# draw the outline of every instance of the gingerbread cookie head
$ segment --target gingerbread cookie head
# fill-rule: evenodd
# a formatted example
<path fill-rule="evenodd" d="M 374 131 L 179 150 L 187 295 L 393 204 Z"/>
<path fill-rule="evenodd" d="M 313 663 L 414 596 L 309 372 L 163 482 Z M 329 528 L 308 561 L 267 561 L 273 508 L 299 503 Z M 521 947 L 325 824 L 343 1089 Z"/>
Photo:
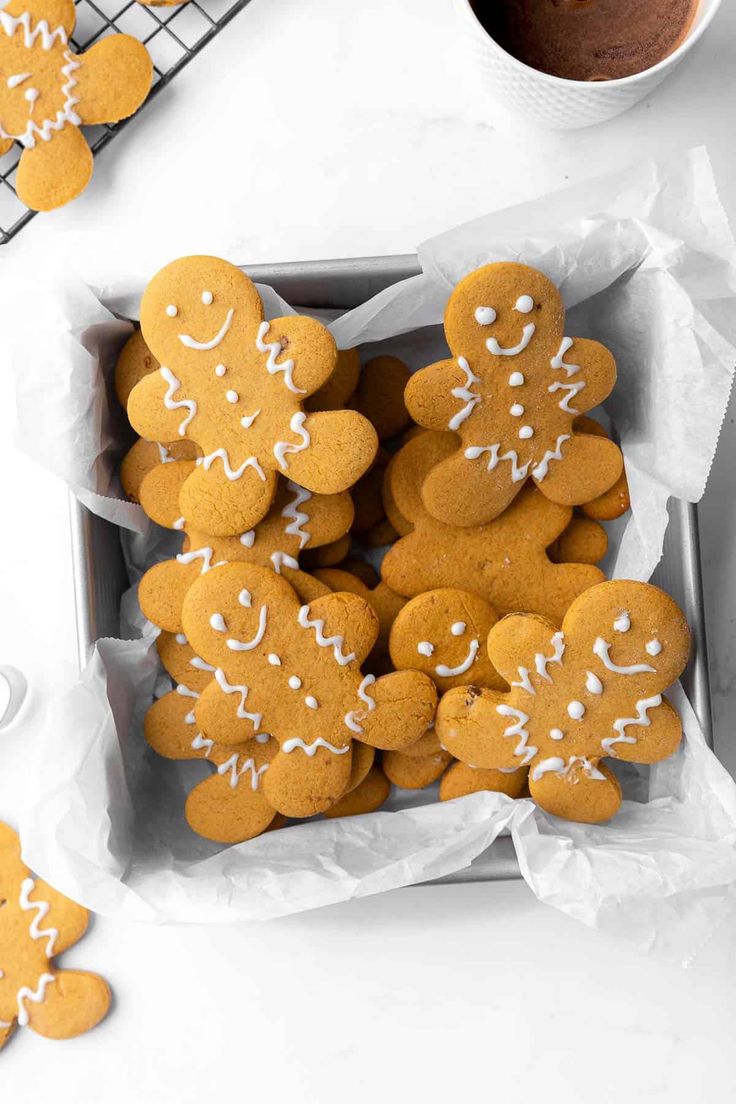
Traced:
<path fill-rule="evenodd" d="M 488 657 L 485 645 L 489 632 L 499 618 L 490 604 L 477 595 L 451 588 L 440 588 L 418 596 L 401 608 L 393 623 L 389 644 L 392 661 L 397 669 L 411 669 L 423 671 L 434 681 L 440 693 L 468 683 L 502 689 L 506 686 L 494 669 Z"/>
<path fill-rule="evenodd" d="M 621 803 L 620 788 L 611 771 L 599 761 L 607 757 L 652 764 L 675 752 L 681 737 L 680 718 L 661 694 L 683 671 L 689 651 L 689 634 L 683 613 L 669 596 L 650 584 L 612 580 L 592 588 L 572 603 L 559 632 L 548 620 L 526 615 L 511 615 L 496 624 L 487 639 L 490 660 L 512 688 L 505 694 L 469 687 L 453 689 L 440 702 L 436 724 L 441 741 L 459 760 L 480 767 L 507 770 L 528 765 L 531 796 L 548 812 L 574 820 L 597 822 L 610 818 Z"/>
<path fill-rule="evenodd" d="M 21 860 L 18 834 L 0 822 L 0 1049 L 7 1041 L 15 1026 L 28 1026 L 41 1035 L 55 1039 L 71 1038 L 92 1028 L 106 1015 L 110 1002 L 110 989 L 99 976 L 79 970 L 60 970 L 53 959 L 77 942 L 84 935 L 88 920 L 87 910 L 63 896 L 40 879 L 35 879 Z"/>
<path fill-rule="evenodd" d="M 354 736 L 373 747 L 404 746 L 417 738 L 430 723 L 436 703 L 436 691 L 430 680 L 416 672 L 403 672 L 378 679 L 362 673 L 360 665 L 372 648 L 378 632 L 377 618 L 365 601 L 352 594 L 330 594 L 303 605 L 284 578 L 256 565 L 230 564 L 201 577 L 188 591 L 183 608 L 184 631 L 195 652 L 215 667 L 215 682 L 203 693 L 196 707 L 197 722 L 205 735 L 226 743 L 239 729 L 224 727 L 220 707 L 223 692 L 243 692 L 248 711 L 259 719 L 253 724 L 275 736 L 281 747 L 264 780 L 265 795 L 275 808 L 286 815 L 305 816 L 327 809 L 346 791 L 351 772 L 351 744 Z"/>
<path fill-rule="evenodd" d="M 128 413 L 134 428 L 146 439 L 166 442 L 184 436 L 196 442 L 203 454 L 180 492 L 181 513 L 196 529 L 221 537 L 248 531 L 266 514 L 274 497 L 278 471 L 313 493 L 333 494 L 345 490 L 367 470 L 377 449 L 376 433 L 364 417 L 352 411 L 304 412 L 302 402 L 328 378 L 336 362 L 335 342 L 326 327 L 302 315 L 265 322 L 261 300 L 252 282 L 236 267 L 215 257 L 188 257 L 166 266 L 149 284 L 140 303 L 143 338 L 161 365 L 160 371 L 141 380 L 129 396 Z"/>
<path fill-rule="evenodd" d="M 426 507 L 438 519 L 457 526 L 480 525 L 501 514 L 528 479 L 532 479 L 551 501 L 570 506 L 596 498 L 614 483 L 622 471 L 622 455 L 611 441 L 574 431 L 574 417 L 606 399 L 616 381 L 615 363 L 607 348 L 593 341 L 564 337 L 564 310 L 559 292 L 542 273 L 523 265 L 503 262 L 486 266 L 464 278 L 451 295 L 445 317 L 445 331 L 454 359 L 440 362 L 414 375 L 405 388 L 408 411 L 421 426 L 458 433 L 461 442 L 451 455 L 428 474 L 421 491 Z"/>
<path fill-rule="evenodd" d="M 69 43 L 76 19 L 74 0 L 10 0 L 0 13 L 0 154 L 7 152 L 15 141 L 23 147 L 16 180 L 17 195 L 31 210 L 51 210 L 78 196 L 92 176 L 92 154 L 79 128 L 83 125 L 115 122 L 132 114 L 142 103 L 151 87 L 152 63 L 144 45 L 128 35 L 114 35 L 98 41 L 90 50 L 79 56 Z"/>

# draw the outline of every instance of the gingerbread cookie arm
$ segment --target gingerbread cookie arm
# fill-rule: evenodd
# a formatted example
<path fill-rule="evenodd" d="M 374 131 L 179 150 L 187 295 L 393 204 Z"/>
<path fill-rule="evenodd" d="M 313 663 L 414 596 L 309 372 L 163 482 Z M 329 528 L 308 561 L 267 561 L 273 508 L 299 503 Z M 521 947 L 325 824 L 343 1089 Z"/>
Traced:
<path fill-rule="evenodd" d="M 598 564 L 605 557 L 608 547 L 608 537 L 604 528 L 597 522 L 587 517 L 579 517 L 575 516 L 553 544 L 548 549 L 548 553 L 553 562 L 559 563 Z"/>
<path fill-rule="evenodd" d="M 315 496 L 304 502 L 304 508 L 308 515 L 308 522 L 303 525 L 307 538 L 303 543 L 304 548 L 317 548 L 341 539 L 350 529 L 354 516 L 353 502 L 348 491 L 335 494 Z M 298 515 L 300 508 L 299 500 L 304 496 L 305 492 L 294 484 L 290 484 L 290 499 L 286 506 L 292 530 L 297 532 L 298 524 Z"/>
<path fill-rule="evenodd" d="M 190 562 L 182 563 L 175 559 L 164 561 L 151 567 L 141 578 L 138 588 L 138 600 L 144 614 L 155 626 L 172 633 L 179 633 L 183 632 L 182 619 L 182 606 L 187 593 L 199 576 L 203 560 L 194 557 Z M 199 549 L 199 553 L 211 553 L 211 549 Z M 181 554 L 186 558 L 195 554 L 190 552 Z"/>
<path fill-rule="evenodd" d="M 422 499 L 422 484 L 434 465 L 448 458 L 457 452 L 457 436 L 445 433 L 423 431 L 419 435 L 408 441 L 392 459 L 386 470 L 384 486 L 384 503 L 387 514 L 399 533 L 405 535 L 418 520 L 426 515 L 427 511 Z"/>
<path fill-rule="evenodd" d="M 343 410 L 314 413 L 308 416 L 300 431 L 304 441 L 308 441 L 308 447 L 288 455 L 284 454 L 281 470 L 297 483 L 311 491 L 323 494 L 334 494 L 347 490 L 367 471 L 374 459 L 378 448 L 378 437 L 371 423 L 357 412 Z"/>
<path fill-rule="evenodd" d="M 194 713 L 197 728 L 206 738 L 211 739 L 223 746 L 231 747 L 253 739 L 261 730 L 261 714 L 249 708 L 249 687 L 241 684 L 236 685 L 229 682 L 222 669 L 217 669 L 215 677 L 202 692 L 194 706 Z"/>
<path fill-rule="evenodd" d="M 262 777 L 255 789 L 247 777 L 242 778 L 234 788 L 227 774 L 216 773 L 198 783 L 190 792 L 185 802 L 185 817 L 191 828 L 202 837 L 225 844 L 233 844 L 253 838 L 267 829 L 276 815 L 276 811 L 264 795 Z"/>
<path fill-rule="evenodd" d="M 128 400 L 128 418 L 135 431 L 146 440 L 165 442 L 188 436 L 187 431 L 191 422 L 196 416 L 198 408 L 196 400 L 183 394 L 179 379 L 165 367 L 145 376 L 132 388 Z"/>
<path fill-rule="evenodd" d="M 473 374 L 456 360 L 448 359 L 431 365 L 413 374 L 407 382 L 404 395 L 407 410 L 416 423 L 428 429 L 443 431 L 450 430 L 455 431 L 470 414 L 475 404 L 472 392 Z"/>
<path fill-rule="evenodd" d="M 531 796 L 540 807 L 552 815 L 562 817 L 568 820 L 585 823 L 602 823 L 613 817 L 621 805 L 622 795 L 620 784 L 614 774 L 603 764 L 582 763 L 575 763 L 565 774 L 552 772 L 538 773 L 532 770 L 529 777 L 529 788 Z"/>
<path fill-rule="evenodd" d="M 77 126 L 67 125 L 48 142 L 37 142 L 35 147 L 23 149 L 16 177 L 16 190 L 20 200 L 33 210 L 40 211 L 54 210 L 75 198 L 83 191 L 91 179 L 93 168 L 93 156 L 84 136 Z"/>
<path fill-rule="evenodd" d="M 559 396 L 561 403 L 565 403 L 564 409 L 575 409 L 581 414 L 593 409 L 600 404 L 609 396 L 615 385 L 617 373 L 614 357 L 608 349 L 597 341 L 583 338 L 575 338 L 563 357 L 565 362 L 572 362 L 578 371 L 572 372 L 568 369 L 561 367 L 555 370 L 553 380 L 549 388 L 550 392 Z"/>
<path fill-rule="evenodd" d="M 607 739 L 602 741 L 604 752 L 624 761 L 649 764 L 658 762 L 672 755 L 678 748 L 682 735 L 682 725 L 679 715 L 667 699 L 653 694 L 650 698 L 637 701 L 629 716 L 621 718 Z M 637 732 L 636 740 L 627 741 L 631 732 Z"/>
<path fill-rule="evenodd" d="M 469 687 L 459 687 L 447 692 L 439 702 L 435 724 L 441 743 L 452 755 L 466 763 L 482 768 L 513 769 L 523 766 L 531 759 L 533 749 L 528 746 L 528 734 L 525 725 L 529 718 L 520 710 L 508 706 L 505 695 L 497 692 Z"/>
<path fill-rule="evenodd" d="M 193 708 L 198 696 L 194 693 L 182 694 L 175 689 L 158 699 L 147 711 L 144 721 L 144 733 L 147 743 L 162 757 L 174 760 L 188 760 L 196 757 L 196 750 L 191 746 L 197 735 L 198 730 L 194 720 Z"/>
<path fill-rule="evenodd" d="M 123 408 L 127 407 L 128 399 L 133 387 L 143 378 L 160 368 L 158 361 L 154 358 L 143 338 L 142 332 L 138 328 L 127 340 L 120 353 L 115 367 L 114 378 L 114 383 L 116 394 Z"/>
<path fill-rule="evenodd" d="M 426 731 L 432 721 L 437 705 L 437 693 L 435 685 L 429 677 L 419 671 L 401 671 L 388 674 L 374 681 L 368 676 L 364 682 L 361 696 L 367 707 L 358 709 L 351 715 L 360 732 L 355 732 L 362 742 L 383 750 L 400 750 L 415 743 Z"/>
<path fill-rule="evenodd" d="M 293 361 L 292 382 L 298 392 L 305 396 L 313 394 L 330 378 L 337 364 L 337 349 L 330 331 L 318 321 L 303 315 L 296 315 L 273 319 L 268 324 L 268 333 L 265 339 L 269 345 L 276 342 L 280 347 L 277 363 L 282 363 L 288 359 Z"/>
<path fill-rule="evenodd" d="M 28 1024 L 37 1034 L 53 1039 L 73 1038 L 93 1028 L 104 1018 L 110 1008 L 111 992 L 106 982 L 96 974 L 77 970 L 62 970 L 52 973 L 53 981 L 46 986 L 44 999 L 38 1003 L 28 1001 L 26 1005 L 29 1017 Z"/>
<path fill-rule="evenodd" d="M 379 631 L 378 617 L 368 602 L 357 594 L 346 592 L 326 594 L 301 609 L 299 621 L 302 626 L 326 638 L 337 637 L 340 641 L 340 650 L 345 654 L 353 653 L 353 662 L 359 666 L 369 654 L 377 639 Z"/>
<path fill-rule="evenodd" d="M 77 113 L 83 125 L 113 123 L 132 115 L 144 101 L 151 86 L 153 71 L 152 61 L 145 47 L 135 38 L 121 33 L 100 40 L 80 57 L 80 67 L 77 77 Z"/>
<path fill-rule="evenodd" d="M 180 460 L 163 463 L 159 463 L 143 477 L 139 489 L 140 502 L 147 516 L 163 527 L 173 529 L 183 527 L 176 524 L 181 518 L 179 495 L 186 480 L 196 468 L 195 462 L 190 460 Z"/>
<path fill-rule="evenodd" d="M 531 470 L 536 484 L 543 494 L 552 501 L 564 505 L 576 505 L 590 501 L 605 493 L 619 478 L 623 469 L 623 457 L 617 445 L 609 439 L 590 435 L 573 433 L 570 439 L 560 442 L 558 450 L 550 450 L 541 463 Z"/>
<path fill-rule="evenodd" d="M 48 906 L 43 925 L 57 932 L 53 949 L 54 956 L 59 955 L 79 941 L 87 930 L 89 918 L 88 910 L 65 896 L 37 877 L 28 896 L 28 902 L 43 902 Z"/>

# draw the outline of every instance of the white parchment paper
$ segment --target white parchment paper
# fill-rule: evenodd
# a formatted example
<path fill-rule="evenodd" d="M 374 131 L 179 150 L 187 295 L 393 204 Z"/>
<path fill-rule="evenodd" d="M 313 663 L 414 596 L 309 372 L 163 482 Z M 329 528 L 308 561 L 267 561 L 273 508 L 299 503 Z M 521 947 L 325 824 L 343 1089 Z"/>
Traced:
<path fill-rule="evenodd" d="M 141 721 L 159 675 L 150 627 L 144 626 L 132 591 L 125 599 L 125 630 L 139 640 L 100 640 L 78 684 L 49 706 L 47 724 L 39 739 L 33 805 L 20 828 L 26 862 L 60 889 L 101 913 L 149 921 L 216 922 L 273 917 L 440 876 L 465 867 L 503 831 L 510 831 L 524 877 L 538 898 L 585 922 L 685 962 L 708 936 L 736 898 L 736 787 L 707 747 L 696 716 L 679 686 L 670 695 L 683 716 L 685 737 L 678 755 L 650 771 L 648 801 L 627 800 L 611 825 L 572 825 L 547 816 L 529 801 L 482 793 L 440 805 L 432 792 L 396 795 L 384 810 L 363 818 L 305 823 L 226 849 L 194 837 L 182 818 L 183 797 L 208 768 L 204 763 L 171 763 L 156 756 L 142 738 Z M 340 347 L 376 342 L 404 355 L 414 369 L 442 354 L 440 324 L 450 289 L 463 274 L 492 259 L 518 259 L 541 268 L 560 285 L 569 309 L 568 334 L 597 336 L 614 349 L 620 381 L 606 408 L 623 446 L 632 496 L 632 514 L 613 541 L 612 570 L 618 577 L 648 579 L 661 556 L 670 495 L 696 501 L 703 493 L 723 418 L 736 356 L 736 251 L 704 150 L 695 150 L 488 216 L 425 243 L 419 249 L 423 272 L 330 323 Z M 142 284 L 91 289 L 66 265 L 39 277 L 16 266 L 11 277 L 15 296 L 7 335 L 18 383 L 18 440 L 28 452 L 57 473 L 90 509 L 124 527 L 132 577 L 161 550 L 161 537 L 137 507 L 121 499 L 114 462 L 124 444 L 109 385 L 115 354 L 131 327 L 114 314 L 135 318 Z M 264 288 L 269 318 L 291 309 Z M 642 778 L 624 792 L 640 798 Z"/>

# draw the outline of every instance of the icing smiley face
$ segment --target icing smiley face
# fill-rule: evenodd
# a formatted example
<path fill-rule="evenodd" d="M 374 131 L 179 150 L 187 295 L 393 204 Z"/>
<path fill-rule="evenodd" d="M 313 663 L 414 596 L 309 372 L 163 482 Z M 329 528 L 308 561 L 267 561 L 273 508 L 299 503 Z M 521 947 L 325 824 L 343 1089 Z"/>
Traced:
<path fill-rule="evenodd" d="M 501 687 L 505 685 L 498 676 L 485 651 L 484 644 L 487 634 L 499 618 L 490 603 L 475 595 L 449 587 L 426 592 L 407 603 L 395 619 L 390 635 L 389 646 L 392 660 L 397 669 L 420 670 L 431 677 L 441 693 L 455 686 L 471 684 L 480 686 Z"/>
<path fill-rule="evenodd" d="M 615 364 L 608 350 L 596 342 L 564 336 L 565 311 L 559 292 L 544 274 L 523 265 L 497 262 L 465 276 L 450 297 L 445 316 L 445 332 L 453 357 L 412 375 L 404 395 L 409 412 L 421 426 L 460 435 L 452 456 L 428 475 L 421 492 L 426 507 L 437 519 L 453 526 L 474 526 L 494 520 L 509 504 L 530 478 L 549 499 L 562 505 L 576 505 L 596 498 L 614 484 L 623 470 L 620 450 L 609 440 L 574 431 L 573 418 L 607 398 L 615 381 Z"/>

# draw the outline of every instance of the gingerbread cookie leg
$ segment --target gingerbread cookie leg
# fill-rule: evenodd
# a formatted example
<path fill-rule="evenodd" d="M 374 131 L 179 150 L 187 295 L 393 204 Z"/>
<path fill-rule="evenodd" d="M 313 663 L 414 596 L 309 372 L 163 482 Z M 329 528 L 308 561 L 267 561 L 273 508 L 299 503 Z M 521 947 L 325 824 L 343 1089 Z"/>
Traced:
<path fill-rule="evenodd" d="M 36 143 L 34 147 L 25 149 L 22 154 L 17 172 L 16 188 L 19 197 L 30 209 L 38 211 L 49 211 L 61 206 L 75 198 L 85 189 L 91 178 L 93 169 L 93 156 L 85 138 L 77 127 L 67 126 L 53 137 L 53 141 Z"/>

